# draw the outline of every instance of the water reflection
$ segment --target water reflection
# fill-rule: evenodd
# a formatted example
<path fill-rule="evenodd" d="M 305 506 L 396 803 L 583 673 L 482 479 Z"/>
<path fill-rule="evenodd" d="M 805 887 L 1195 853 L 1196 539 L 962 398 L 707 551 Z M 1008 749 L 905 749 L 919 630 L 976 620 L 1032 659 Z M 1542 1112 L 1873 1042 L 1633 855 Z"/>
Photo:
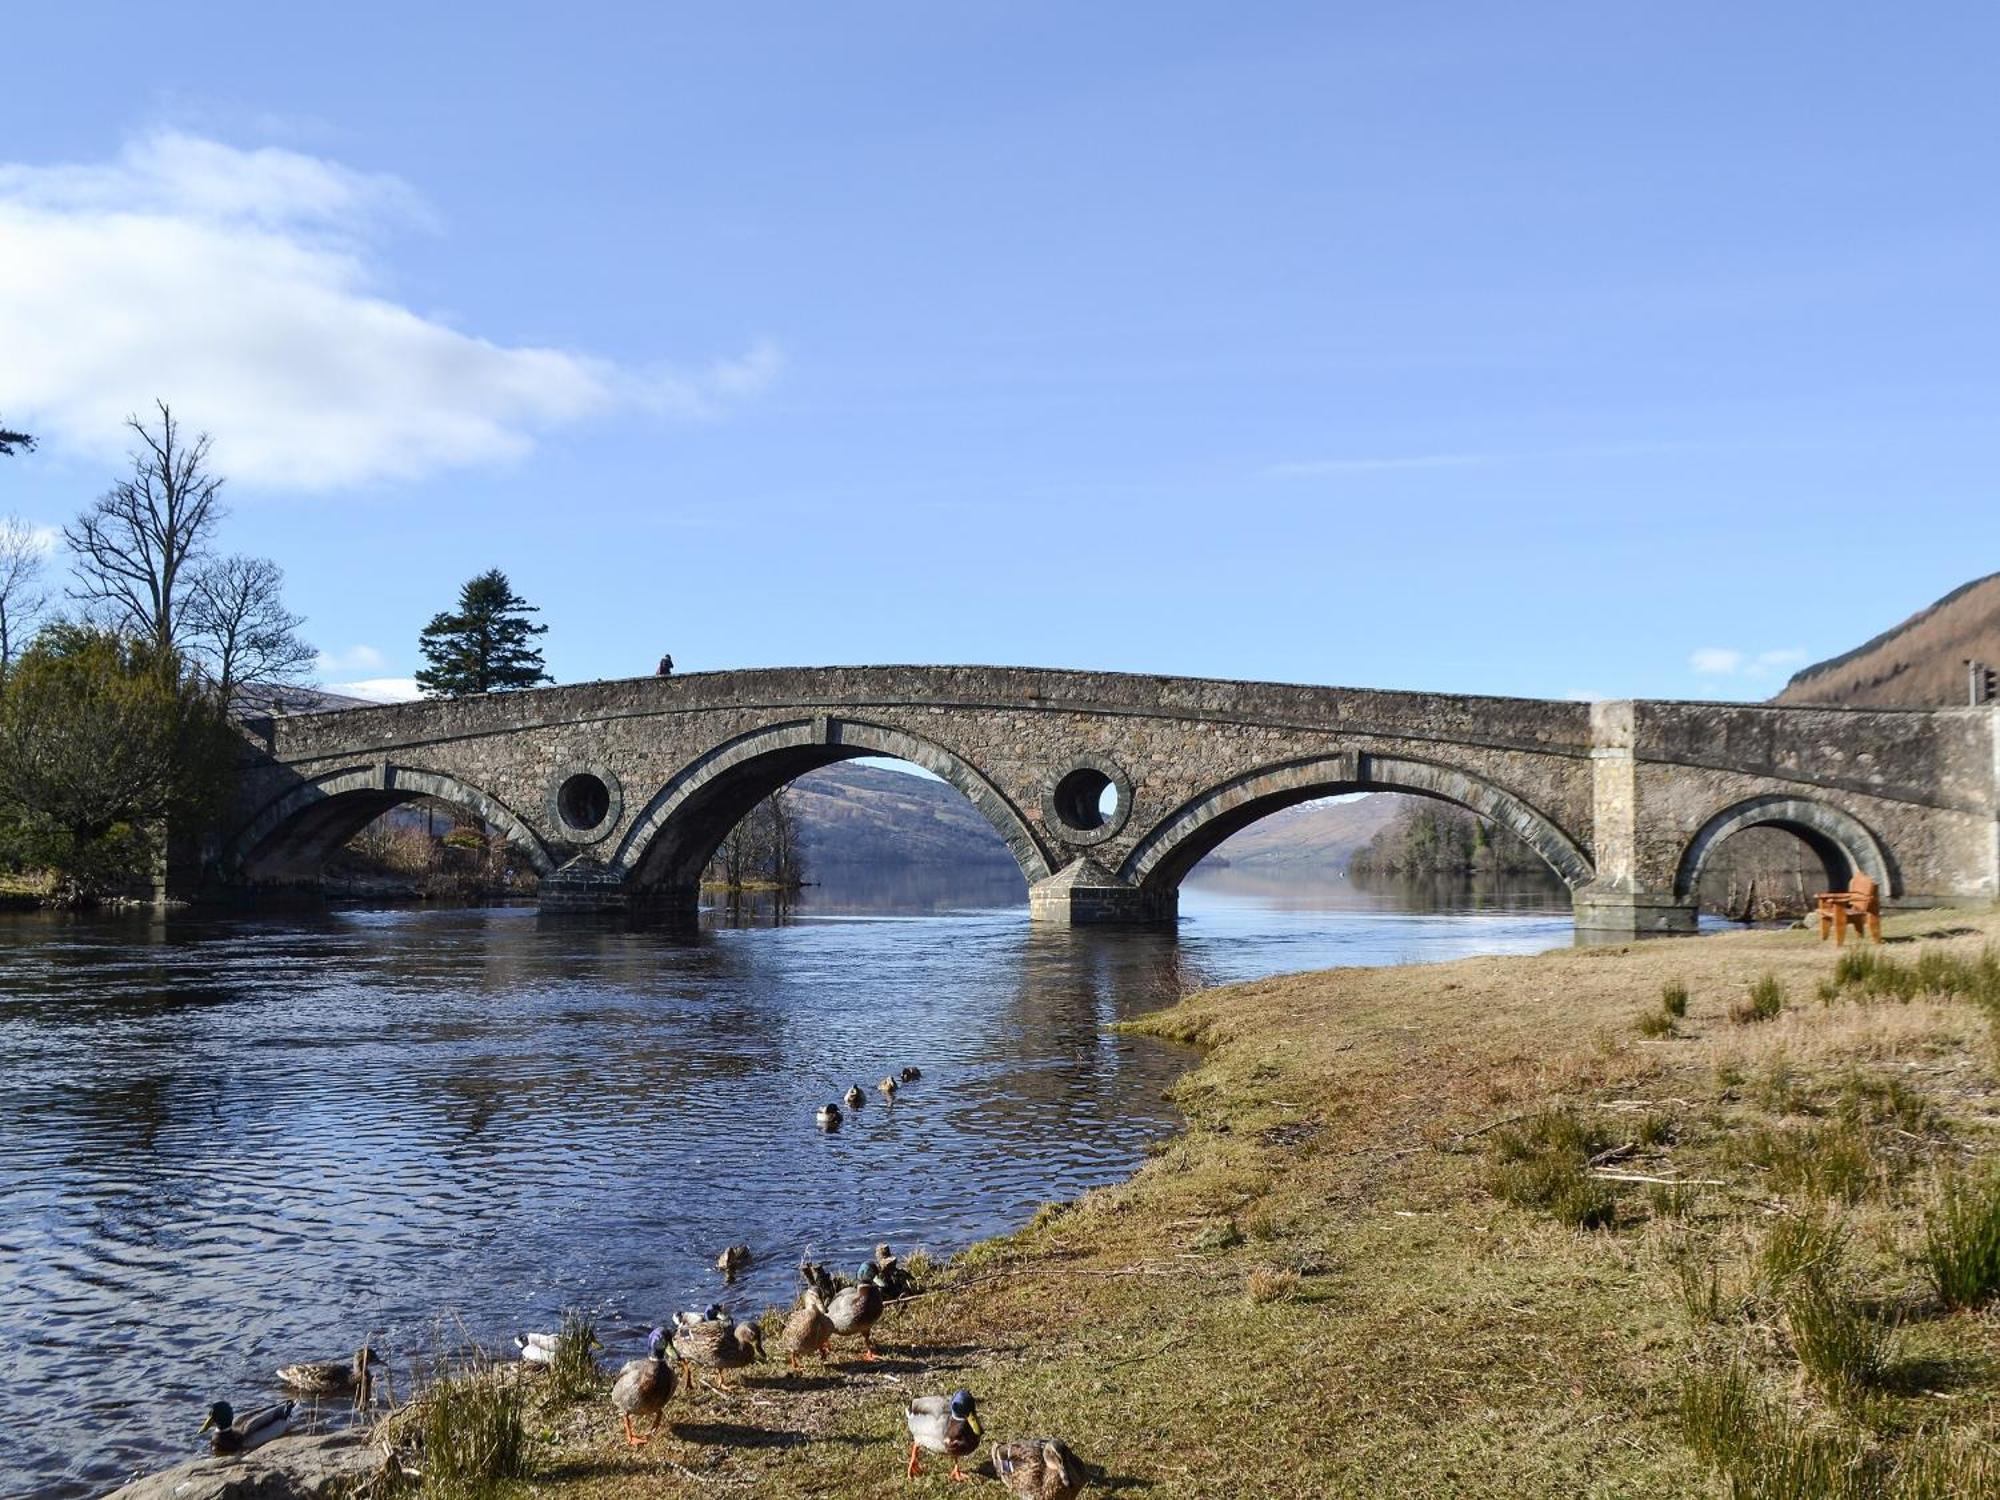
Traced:
<path fill-rule="evenodd" d="M 747 1239 L 760 1260 L 730 1296 L 745 1311 L 785 1297 L 800 1252 L 852 1264 L 878 1239 L 947 1251 L 1021 1220 L 1040 1202 L 1122 1176 L 1173 1119 L 1161 1098 L 1185 1054 L 1106 1036 L 1105 1026 L 1205 984 L 1293 968 L 1541 946 L 1568 940 L 1565 914 L 1519 906 L 1423 913 L 1196 882 L 1178 932 L 1042 932 L 1026 923 L 1017 882 L 949 889 L 932 877 L 923 894 L 831 883 L 805 892 L 781 925 L 712 924 L 691 940 L 614 923 L 543 922 L 529 909 L 361 909 L 264 919 L 0 919 L 0 1432 L 0 1490 L 79 1496 L 193 1451 L 192 1431 L 210 1399 L 258 1400 L 281 1361 L 337 1356 L 366 1337 L 400 1369 L 427 1347 L 444 1312 L 489 1341 L 575 1305 L 594 1311 L 620 1353 L 668 1311 L 716 1296 L 715 1251 Z M 821 1135 L 810 1115 L 854 1081 L 871 1097 L 836 1136 Z M 871 1084 L 906 1063 L 925 1075 L 888 1108 Z M 89 1378 L 113 1354 L 124 1372 L 115 1390 Z"/>

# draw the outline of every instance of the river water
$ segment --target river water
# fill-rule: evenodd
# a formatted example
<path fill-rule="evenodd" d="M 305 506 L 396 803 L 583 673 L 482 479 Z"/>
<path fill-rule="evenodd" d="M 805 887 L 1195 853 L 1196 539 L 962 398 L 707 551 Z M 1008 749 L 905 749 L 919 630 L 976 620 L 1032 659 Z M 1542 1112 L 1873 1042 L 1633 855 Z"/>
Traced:
<path fill-rule="evenodd" d="M 802 1251 L 851 1269 L 878 1239 L 944 1254 L 1024 1220 L 1038 1204 L 1123 1177 L 1176 1121 L 1161 1095 L 1190 1056 L 1166 1045 L 1108 1035 L 1107 1025 L 1208 985 L 1280 972 L 1542 949 L 1571 941 L 1560 888 L 1372 892 L 1221 873 L 1187 885 L 1176 933 L 1035 931 L 1015 881 L 947 887 L 932 877 L 832 878 L 779 921 L 721 918 L 694 940 L 512 909 L 335 909 L 302 917 L 0 917 L 0 1495 L 85 1496 L 199 1451 L 194 1432 L 212 1399 L 259 1405 L 280 1362 L 346 1355 L 368 1338 L 406 1385 L 409 1361 L 462 1329 L 493 1347 L 516 1328 L 552 1326 L 565 1306 L 592 1311 L 618 1360 L 672 1310 L 722 1297 L 741 1313 L 788 1300 Z M 811 1115 L 854 1081 L 870 1099 L 836 1135 L 817 1131 Z M 712 1261 L 734 1241 L 751 1244 L 758 1264 L 725 1294 Z M 924 1074 L 887 1109 L 872 1084 L 908 1063 Z"/>

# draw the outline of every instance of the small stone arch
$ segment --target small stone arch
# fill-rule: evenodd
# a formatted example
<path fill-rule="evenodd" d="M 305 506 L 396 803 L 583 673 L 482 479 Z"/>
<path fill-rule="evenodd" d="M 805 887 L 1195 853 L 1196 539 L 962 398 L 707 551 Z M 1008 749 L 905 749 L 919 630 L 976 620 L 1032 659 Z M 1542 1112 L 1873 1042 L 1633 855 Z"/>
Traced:
<path fill-rule="evenodd" d="M 1199 860 L 1232 835 L 1273 812 L 1315 798 L 1361 791 L 1405 791 L 1457 803 L 1510 830 L 1537 852 L 1573 891 L 1595 877 L 1591 859 L 1551 818 L 1521 798 L 1492 783 L 1457 768 L 1400 757 L 1348 752 L 1258 768 L 1205 791 L 1162 820 L 1137 844 L 1118 872 L 1123 880 L 1146 891 L 1172 891 Z"/>
<path fill-rule="evenodd" d="M 695 880 L 731 829 L 770 792 L 812 769 L 872 754 L 908 761 L 942 778 L 962 792 L 1003 839 L 1030 885 L 1051 875 L 1049 857 L 1019 811 L 991 781 L 957 754 L 907 731 L 868 722 L 822 715 L 763 727 L 725 742 L 679 770 L 637 814 L 608 864 L 627 881 L 671 886 Z"/>
<path fill-rule="evenodd" d="M 298 783 L 267 803 L 231 840 L 224 860 L 226 868 L 256 881 L 259 865 L 276 861 L 290 880 L 315 873 L 326 856 L 387 809 L 426 795 L 453 804 L 504 832 L 510 841 L 522 849 L 539 875 L 551 875 L 557 866 L 537 833 L 509 807 L 481 789 L 448 774 L 379 762 L 341 768 Z"/>
<path fill-rule="evenodd" d="M 1764 795 L 1735 803 L 1714 814 L 1688 841 L 1675 871 L 1674 894 L 1681 899 L 1692 899 L 1697 891 L 1702 870 L 1716 848 L 1733 835 L 1753 827 L 1777 827 L 1791 833 L 1807 844 L 1822 861 L 1832 888 L 1842 888 L 1856 872 L 1870 876 L 1885 897 L 1901 894 L 1895 866 L 1887 850 L 1867 827 L 1850 813 L 1814 799 L 1787 795 Z"/>

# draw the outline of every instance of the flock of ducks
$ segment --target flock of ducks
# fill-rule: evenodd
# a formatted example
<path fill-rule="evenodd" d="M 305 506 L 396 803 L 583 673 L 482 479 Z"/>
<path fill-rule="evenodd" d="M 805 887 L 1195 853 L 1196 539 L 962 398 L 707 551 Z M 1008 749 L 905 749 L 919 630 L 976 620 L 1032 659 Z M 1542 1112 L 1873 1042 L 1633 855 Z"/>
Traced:
<path fill-rule="evenodd" d="M 622 1364 L 608 1394 L 629 1446 L 644 1447 L 662 1427 L 667 1406 L 678 1390 L 693 1400 L 700 1370 L 717 1390 L 732 1395 L 727 1374 L 765 1359 L 763 1335 L 757 1324 L 735 1321 L 721 1304 L 677 1314 L 671 1328 L 655 1327 L 648 1334 L 646 1356 Z M 885 1242 L 849 1283 L 808 1259 L 799 1264 L 803 1287 L 778 1337 L 790 1369 L 801 1370 L 808 1354 L 827 1364 L 834 1338 L 859 1338 L 859 1359 L 877 1361 L 872 1336 L 889 1303 L 917 1294 L 917 1285 Z M 913 1479 L 926 1452 L 951 1460 L 951 1479 L 967 1480 L 961 1461 L 977 1451 L 982 1435 L 975 1397 L 962 1387 L 948 1395 L 923 1395 L 908 1401 L 905 1417 L 910 1443 L 906 1472 Z M 1074 1500 L 1086 1476 L 1074 1453 L 1058 1438 L 1036 1438 L 991 1444 L 993 1471 L 1011 1493 L 1032 1500 Z M 229 1402 L 214 1402 L 201 1429 L 218 1456 L 245 1453 L 287 1432 L 297 1414 L 298 1400 L 288 1399 L 237 1417 Z M 277 1371 L 280 1385 L 313 1396 L 351 1395 L 366 1401 L 376 1352 L 364 1347 L 351 1360 L 291 1364 Z M 544 1367 L 555 1363 L 562 1336 L 552 1332 L 520 1332 L 513 1339 L 522 1363 Z M 733 1282 L 753 1261 L 748 1244 L 731 1244 L 714 1262 L 726 1282 Z M 885 1100 L 892 1103 L 900 1087 L 922 1078 L 912 1065 L 876 1085 Z M 815 1112 L 821 1129 L 838 1130 L 843 1117 L 839 1104 L 827 1103 Z M 849 1111 L 863 1107 L 866 1097 L 857 1083 L 842 1096 Z M 645 1432 L 634 1424 L 651 1418 Z"/>
<path fill-rule="evenodd" d="M 671 1330 L 655 1327 L 648 1335 L 647 1356 L 624 1363 L 613 1382 L 609 1396 L 630 1446 L 644 1447 L 661 1428 L 669 1401 L 682 1389 L 693 1399 L 700 1370 L 710 1371 L 712 1385 L 728 1394 L 727 1373 L 764 1358 L 763 1338 L 757 1325 L 733 1321 L 723 1306 L 712 1304 L 705 1311 L 678 1313 Z M 808 1354 L 828 1362 L 834 1337 L 860 1337 L 860 1359 L 876 1360 L 871 1337 L 889 1302 L 915 1294 L 914 1283 L 885 1243 L 849 1284 L 841 1284 L 827 1269 L 808 1260 L 800 1264 L 803 1288 L 778 1337 L 789 1367 L 797 1371 Z M 908 1401 L 904 1417 L 910 1440 L 906 1474 L 917 1478 L 923 1453 L 951 1459 L 951 1479 L 968 1480 L 961 1461 L 976 1452 L 983 1434 L 974 1395 L 962 1388 L 947 1395 L 924 1395 Z M 1086 1475 L 1075 1454 L 1058 1438 L 1034 1438 L 991 1445 L 993 1471 L 1011 1493 L 1033 1500 L 1074 1500 Z M 555 1334 L 524 1334 L 517 1339 L 525 1360 L 548 1362 L 529 1351 L 554 1350 Z M 737 1271 L 749 1263 L 746 1247 L 730 1247 L 745 1252 L 732 1263 Z M 634 1422 L 649 1418 L 650 1426 L 642 1433 Z"/>
<path fill-rule="evenodd" d="M 900 1074 L 886 1076 L 875 1086 L 886 1102 L 893 1103 L 900 1086 L 918 1081 L 922 1077 L 920 1068 L 907 1066 L 900 1070 Z M 815 1113 L 815 1121 L 822 1130 L 831 1131 L 838 1130 L 845 1118 L 840 1103 L 829 1102 L 820 1106 Z M 866 1096 L 858 1083 L 850 1086 L 841 1098 L 849 1111 L 857 1110 L 865 1104 Z"/>

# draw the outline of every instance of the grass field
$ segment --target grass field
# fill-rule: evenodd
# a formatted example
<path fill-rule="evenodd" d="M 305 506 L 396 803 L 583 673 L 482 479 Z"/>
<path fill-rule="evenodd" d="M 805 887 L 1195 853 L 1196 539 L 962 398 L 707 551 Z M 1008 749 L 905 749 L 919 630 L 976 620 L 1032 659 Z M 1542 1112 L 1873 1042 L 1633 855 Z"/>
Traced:
<path fill-rule="evenodd" d="M 1329 971 L 1207 991 L 1137 1026 L 1204 1052 L 1175 1090 L 1187 1123 L 1130 1182 L 1042 1212 L 1031 1226 L 966 1253 L 883 1324 L 879 1364 L 754 1371 L 739 1394 L 675 1398 L 666 1435 L 630 1451 L 602 1399 L 528 1401 L 528 1478 L 503 1488 L 552 1496 L 879 1496 L 960 1492 L 935 1461 L 917 1482 L 904 1479 L 901 1407 L 910 1394 L 972 1388 L 990 1436 L 1058 1434 L 1101 1472 L 1090 1493 L 1168 1497 L 1321 1495 L 1444 1496 L 1948 1496 L 2000 1492 L 1990 1450 L 2000 1406 L 2000 1205 L 1991 1175 L 2000 1104 L 1991 1006 L 2000 1005 L 2000 964 L 1981 959 L 2000 919 L 1956 913 L 1894 916 L 1878 963 L 1837 958 L 1805 932 L 1764 931 L 1412 968 Z"/>

